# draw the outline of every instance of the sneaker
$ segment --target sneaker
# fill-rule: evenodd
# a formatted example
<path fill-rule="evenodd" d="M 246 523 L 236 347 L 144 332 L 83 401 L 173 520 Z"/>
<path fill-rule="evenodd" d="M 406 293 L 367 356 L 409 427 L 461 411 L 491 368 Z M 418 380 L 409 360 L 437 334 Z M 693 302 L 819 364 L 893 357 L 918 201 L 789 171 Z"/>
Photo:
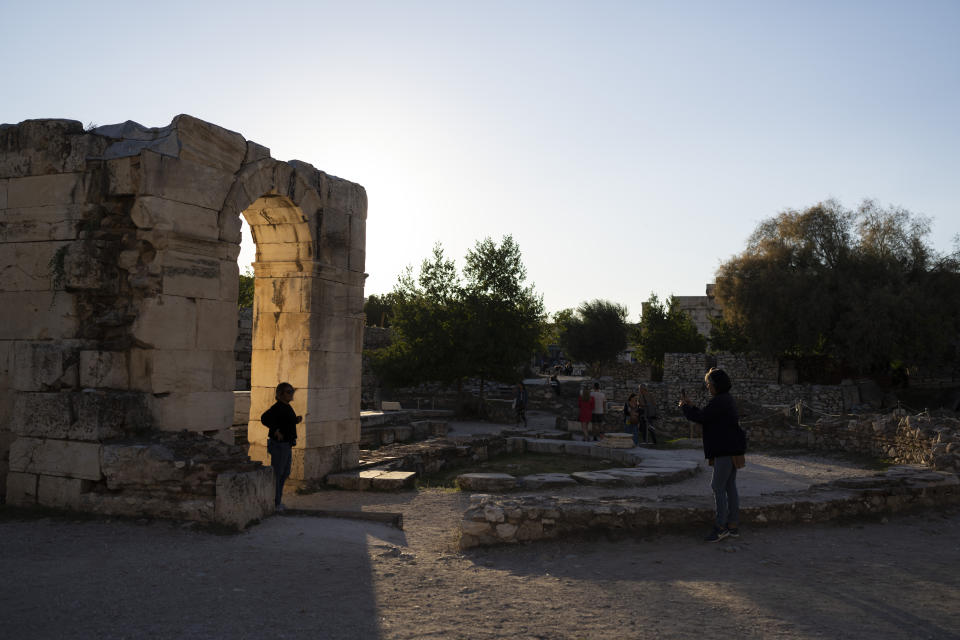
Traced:
<path fill-rule="evenodd" d="M 727 529 L 728 535 L 729 537 L 734 538 L 738 538 L 740 537 L 740 533 L 738 528 L 736 527 L 728 527 Z"/>
<path fill-rule="evenodd" d="M 713 529 L 704 539 L 705 542 L 717 542 L 725 538 L 729 535 L 728 529 L 715 527 Z"/>

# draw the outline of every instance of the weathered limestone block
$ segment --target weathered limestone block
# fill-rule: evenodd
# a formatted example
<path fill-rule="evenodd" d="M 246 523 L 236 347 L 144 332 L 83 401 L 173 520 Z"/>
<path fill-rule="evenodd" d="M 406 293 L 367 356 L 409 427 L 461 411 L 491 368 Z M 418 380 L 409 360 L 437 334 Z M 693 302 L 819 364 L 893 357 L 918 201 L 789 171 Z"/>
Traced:
<path fill-rule="evenodd" d="M 83 205 L 56 205 L 18 209 L 7 209 L 0 220 L 0 242 L 41 242 L 57 240 L 76 240 L 80 226 L 85 215 L 93 205 Z"/>
<path fill-rule="evenodd" d="M 218 223 L 218 211 L 198 206 L 150 196 L 142 196 L 137 199 L 131 211 L 131 218 L 137 227 L 143 229 L 154 229 L 168 232 L 181 236 L 203 240 L 215 241 L 219 240 L 220 231 Z"/>
<path fill-rule="evenodd" d="M 233 391 L 188 392 L 177 392 L 161 396 L 155 396 L 153 402 L 153 423 L 156 428 L 167 431 L 187 430 L 192 431 L 205 431 L 226 429 L 231 426 L 234 404 Z"/>
<path fill-rule="evenodd" d="M 182 483 L 188 475 L 187 462 L 178 459 L 171 448 L 159 443 L 121 444 L 103 444 L 101 455 L 101 466 L 108 488 L 114 490 L 133 487 L 145 487 L 156 486 L 166 483 Z"/>
<path fill-rule="evenodd" d="M 360 405 L 360 392 L 359 384 L 352 388 L 338 388 L 332 387 L 310 388 L 306 394 L 307 398 L 306 412 L 313 421 L 337 421 L 358 419 L 357 409 Z M 319 380 L 316 384 L 340 384 L 329 380 Z"/>
<path fill-rule="evenodd" d="M 133 517 L 152 517 L 177 520 L 185 520 L 203 522 L 213 522 L 215 518 L 215 500 L 212 495 L 208 499 L 161 495 L 146 492 L 138 494 L 134 492 L 125 491 L 119 494 L 113 494 L 93 492 L 80 494 L 80 511 L 102 514 Z"/>
<path fill-rule="evenodd" d="M 274 497 L 275 489 L 273 471 L 268 468 L 260 468 L 252 471 L 242 472 L 229 472 L 218 474 L 216 482 L 215 521 L 219 524 L 239 530 L 243 529 L 249 524 L 265 517 L 274 512 Z"/>
<path fill-rule="evenodd" d="M 520 485 L 526 489 L 550 489 L 565 488 L 577 485 L 577 481 L 569 474 L 555 473 L 545 473 L 523 476 L 520 480 Z"/>
<path fill-rule="evenodd" d="M 101 479 L 100 464 L 100 444 L 94 443 L 24 437 L 20 437 L 11 444 L 10 455 L 10 469 L 15 472 L 32 473 L 92 480 L 96 481 Z"/>
<path fill-rule="evenodd" d="M 10 472 L 6 477 L 6 504 L 12 506 L 30 506 L 36 504 L 38 489 L 38 475 L 33 473 L 28 473 Z"/>
<path fill-rule="evenodd" d="M 197 300 L 197 339 L 196 348 L 206 350 L 228 352 L 232 354 L 236 343 L 237 327 L 237 306 L 235 301 L 205 300 Z"/>
<path fill-rule="evenodd" d="M 86 202 L 86 190 L 83 173 L 60 173 L 58 174 L 13 178 L 9 180 L 7 190 L 8 208 L 39 207 L 53 205 L 65 205 Z"/>
<path fill-rule="evenodd" d="M 179 143 L 179 159 L 211 167 L 233 174 L 239 170 L 248 152 L 248 145 L 244 137 L 240 134 L 182 113 L 175 117 L 170 125 L 176 132 Z"/>
<path fill-rule="evenodd" d="M 85 350 L 80 352 L 79 377 L 81 387 L 88 388 L 99 388 L 128 389 L 130 384 L 129 369 L 129 353 L 118 351 L 101 351 Z"/>
<path fill-rule="evenodd" d="M 0 209 L 8 209 L 8 189 L 9 179 L 5 178 L 0 180 Z"/>
<path fill-rule="evenodd" d="M 13 242 L 0 245 L 0 279 L 4 291 L 50 291 L 53 287 L 52 265 L 56 255 L 69 245 L 64 242 Z"/>
<path fill-rule="evenodd" d="M 84 168 L 87 156 L 100 157 L 107 144 L 102 138 L 84 132 L 82 125 L 79 121 L 47 119 L 43 120 L 27 120 L 15 125 L 0 125 L 0 177 L 36 176 L 48 174 L 79 171 Z"/>
<path fill-rule="evenodd" d="M 220 260 L 220 290 L 218 298 L 221 300 L 236 301 L 239 296 L 239 279 L 240 271 L 236 260 Z"/>
<path fill-rule="evenodd" d="M 77 333 L 78 323 L 73 296 L 64 292 L 42 291 L 16 292 L 0 291 L 0 340 L 54 340 L 74 337 Z"/>
<path fill-rule="evenodd" d="M 72 510 L 78 510 L 80 506 L 80 496 L 90 490 L 92 482 L 88 480 L 59 477 L 47 475 L 40 475 L 37 494 L 37 503 L 42 506 Z"/>
<path fill-rule="evenodd" d="M 145 150 L 141 156 L 141 180 L 139 196 L 154 196 L 218 211 L 220 210 L 234 180 L 233 173 L 185 160 L 173 158 Z"/>
<path fill-rule="evenodd" d="M 288 382 L 298 389 L 302 389 L 310 385 L 309 368 L 311 353 L 303 350 L 293 351 L 278 351 L 262 349 L 253 349 L 251 356 L 251 387 L 274 387 L 281 381 Z"/>
<path fill-rule="evenodd" d="M 247 424 L 249 420 L 250 410 L 250 391 L 234 391 L 234 412 L 233 425 Z"/>
<path fill-rule="evenodd" d="M 163 278 L 163 293 L 167 295 L 188 297 L 192 298 L 219 299 L 221 287 L 220 276 L 220 260 L 216 258 L 170 250 L 166 250 L 161 253 L 159 257 Z"/>
<path fill-rule="evenodd" d="M 10 342 L 13 359 L 13 375 L 10 380 L 12 388 L 21 391 L 34 391 L 65 388 L 74 388 L 78 383 L 79 342 L 66 340 L 54 342 L 32 342 L 24 341 Z"/>
<path fill-rule="evenodd" d="M 349 420 L 317 421 L 308 420 L 298 426 L 298 439 L 307 447 L 321 447 L 332 446 L 342 443 L 360 441 L 360 420 Z M 257 438 L 266 441 L 266 428 L 257 431 Z"/>
<path fill-rule="evenodd" d="M 196 302 L 187 298 L 173 295 L 164 295 L 143 300 L 139 314 L 132 327 L 132 336 L 141 343 L 159 349 L 193 349 L 196 344 Z"/>
<path fill-rule="evenodd" d="M 517 478 L 509 474 L 495 473 L 468 473 L 459 475 L 456 480 L 458 486 L 461 490 L 470 491 L 491 491 L 495 492 L 511 490 L 517 488 L 518 484 Z"/>
<path fill-rule="evenodd" d="M 258 272 L 254 283 L 255 289 L 255 302 L 254 311 L 255 317 L 265 313 L 288 312 L 304 312 L 309 311 L 316 279 L 307 277 L 273 277 L 261 276 Z"/>
<path fill-rule="evenodd" d="M 155 393 L 186 392 L 198 389 L 208 389 L 212 391 L 232 391 L 234 387 L 236 364 L 233 351 L 182 350 L 162 349 L 131 349 L 130 354 L 131 388 Z"/>

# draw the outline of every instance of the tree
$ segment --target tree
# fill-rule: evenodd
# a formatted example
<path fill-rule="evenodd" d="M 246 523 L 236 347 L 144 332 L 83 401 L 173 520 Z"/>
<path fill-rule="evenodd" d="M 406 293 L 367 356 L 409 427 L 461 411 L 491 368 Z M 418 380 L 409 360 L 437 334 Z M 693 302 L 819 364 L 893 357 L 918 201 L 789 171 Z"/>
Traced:
<path fill-rule="evenodd" d="M 381 295 L 371 294 L 365 301 L 363 308 L 366 318 L 366 325 L 370 326 L 387 327 L 391 326 L 394 310 L 393 293 L 388 293 Z"/>
<path fill-rule="evenodd" d="M 636 343 L 640 360 L 654 366 L 656 371 L 662 372 L 665 353 L 703 353 L 706 347 L 706 340 L 698 331 L 690 316 L 680 309 L 675 298 L 671 296 L 664 305 L 656 295 L 652 293 L 644 305 Z"/>
<path fill-rule="evenodd" d="M 376 372 L 394 384 L 412 384 L 429 381 L 461 383 L 466 377 L 480 377 L 482 397 L 484 380 L 513 381 L 536 349 L 543 330 L 543 303 L 532 287 L 524 284 L 526 274 L 519 247 L 508 235 L 499 246 L 487 237 L 468 252 L 462 278 L 458 275 L 454 262 L 445 258 L 441 244 L 435 245 L 431 258 L 421 264 L 419 276 L 415 279 L 410 267 L 400 278 L 392 293 L 395 340 L 391 346 L 370 353 Z"/>
<path fill-rule="evenodd" d="M 627 328 L 626 319 L 628 312 L 627 307 L 605 300 L 596 299 L 579 305 L 575 313 L 566 318 L 561 336 L 563 349 L 575 360 L 594 364 L 599 371 L 605 363 L 613 361 L 627 347 Z"/>
<path fill-rule="evenodd" d="M 753 348 L 769 355 L 828 356 L 861 373 L 884 373 L 894 361 L 916 364 L 938 364 L 956 360 L 960 320 L 960 280 L 957 253 L 940 256 L 925 242 L 931 225 L 927 219 L 900 208 L 884 208 L 867 199 L 853 212 L 832 201 L 823 202 L 801 211 L 788 210 L 761 223 L 748 240 L 746 250 L 721 265 L 717 273 L 716 297 L 724 309 L 724 321 L 745 335 Z"/>
<path fill-rule="evenodd" d="M 247 267 L 243 273 L 239 275 L 238 308 L 252 308 L 254 301 L 254 275 L 250 267 Z"/>

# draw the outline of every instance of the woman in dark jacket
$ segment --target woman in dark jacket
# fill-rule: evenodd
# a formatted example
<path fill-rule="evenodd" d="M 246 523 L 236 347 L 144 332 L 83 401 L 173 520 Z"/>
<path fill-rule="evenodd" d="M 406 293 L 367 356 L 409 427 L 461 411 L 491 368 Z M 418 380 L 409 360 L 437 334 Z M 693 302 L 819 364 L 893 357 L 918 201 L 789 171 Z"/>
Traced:
<path fill-rule="evenodd" d="M 739 499 L 736 484 L 736 474 L 738 466 L 743 466 L 743 457 L 746 447 L 746 436 L 739 424 L 736 404 L 729 392 L 732 385 L 729 376 L 721 369 L 712 368 L 705 376 L 706 386 L 712 397 L 709 403 L 702 409 L 693 406 L 684 392 L 680 402 L 680 407 L 687 419 L 702 425 L 704 454 L 713 467 L 712 487 L 716 504 L 716 518 L 714 528 L 706 538 L 708 542 L 718 541 L 728 536 L 738 537 Z"/>

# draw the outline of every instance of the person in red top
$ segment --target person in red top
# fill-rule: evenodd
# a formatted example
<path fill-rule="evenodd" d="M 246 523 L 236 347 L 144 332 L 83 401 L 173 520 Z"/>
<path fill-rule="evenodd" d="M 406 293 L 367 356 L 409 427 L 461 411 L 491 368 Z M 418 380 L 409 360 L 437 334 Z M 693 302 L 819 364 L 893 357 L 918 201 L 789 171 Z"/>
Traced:
<path fill-rule="evenodd" d="M 596 438 L 590 434 L 590 425 L 594 408 L 594 400 L 588 388 L 583 387 L 578 398 L 579 413 L 578 417 L 580 422 L 584 440 L 585 442 Z"/>

